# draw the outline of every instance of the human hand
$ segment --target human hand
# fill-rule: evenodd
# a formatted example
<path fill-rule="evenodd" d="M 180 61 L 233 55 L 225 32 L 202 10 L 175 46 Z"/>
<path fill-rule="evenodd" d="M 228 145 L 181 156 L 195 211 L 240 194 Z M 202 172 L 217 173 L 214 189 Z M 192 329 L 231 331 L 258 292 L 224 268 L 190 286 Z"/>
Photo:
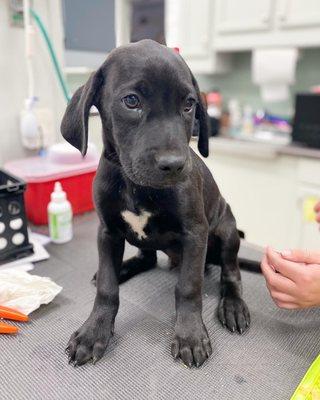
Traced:
<path fill-rule="evenodd" d="M 314 208 L 314 210 L 316 214 L 316 220 L 319 224 L 320 222 L 320 201 L 318 202 L 317 203 Z"/>
<path fill-rule="evenodd" d="M 265 278 L 268 289 L 272 298 L 278 307 L 282 308 L 291 309 L 304 308 L 320 306 L 320 252 L 311 252 L 300 250 L 290 250 L 279 253 L 268 247 L 261 263 L 262 272 Z"/>

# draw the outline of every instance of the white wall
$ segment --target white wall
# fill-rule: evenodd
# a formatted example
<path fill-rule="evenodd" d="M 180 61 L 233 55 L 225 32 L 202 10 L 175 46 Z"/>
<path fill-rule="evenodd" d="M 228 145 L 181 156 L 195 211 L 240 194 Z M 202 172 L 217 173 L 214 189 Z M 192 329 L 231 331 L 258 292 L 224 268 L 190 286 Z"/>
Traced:
<path fill-rule="evenodd" d="M 22 28 L 10 26 L 7 1 L 2 0 L 0 6 L 0 167 L 4 164 L 7 160 L 32 154 L 22 148 L 20 139 L 19 126 L 19 115 L 27 95 L 27 79 L 24 55 L 24 33 Z M 39 106 L 48 107 L 54 111 L 57 136 L 59 138 L 59 125 L 65 106 L 65 102 L 53 69 L 48 52 L 37 26 L 35 44 L 36 49 L 35 66 L 35 85 L 36 95 L 40 98 Z M 59 0 L 33 0 L 33 7 L 41 17 L 49 33 L 60 61 L 62 61 L 63 51 L 63 34 L 61 5 Z"/>

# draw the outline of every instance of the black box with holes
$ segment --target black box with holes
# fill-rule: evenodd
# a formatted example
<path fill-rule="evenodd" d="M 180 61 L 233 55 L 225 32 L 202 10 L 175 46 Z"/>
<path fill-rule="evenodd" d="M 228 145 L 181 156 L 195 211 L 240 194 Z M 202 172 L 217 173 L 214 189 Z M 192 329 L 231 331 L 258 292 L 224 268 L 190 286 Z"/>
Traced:
<path fill-rule="evenodd" d="M 26 188 L 25 182 L 3 170 L 0 169 L 0 264 L 22 258 L 31 255 L 33 252 L 33 246 L 29 242 L 23 194 Z"/>

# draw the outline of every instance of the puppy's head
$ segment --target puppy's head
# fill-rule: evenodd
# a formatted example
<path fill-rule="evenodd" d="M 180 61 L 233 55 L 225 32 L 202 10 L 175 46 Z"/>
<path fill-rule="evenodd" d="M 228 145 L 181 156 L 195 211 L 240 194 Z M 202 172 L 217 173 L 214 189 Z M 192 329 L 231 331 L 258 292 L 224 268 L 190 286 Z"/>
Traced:
<path fill-rule="evenodd" d="M 198 129 L 198 149 L 205 158 L 208 154 L 208 133 L 206 113 L 202 102 L 197 84 L 188 67 L 181 57 L 166 47 L 150 40 L 144 40 L 137 43 L 120 47 L 112 51 L 106 61 L 90 78 L 87 83 L 76 91 L 67 108 L 61 126 L 61 131 L 66 140 L 81 151 L 84 156 L 87 150 L 88 136 L 88 118 L 90 109 L 93 104 L 98 108 L 102 120 L 106 157 L 111 152 L 111 158 L 120 163 L 127 177 L 137 184 L 159 188 L 173 185 L 185 179 L 191 169 L 191 158 L 188 144 L 193 130 Z"/>

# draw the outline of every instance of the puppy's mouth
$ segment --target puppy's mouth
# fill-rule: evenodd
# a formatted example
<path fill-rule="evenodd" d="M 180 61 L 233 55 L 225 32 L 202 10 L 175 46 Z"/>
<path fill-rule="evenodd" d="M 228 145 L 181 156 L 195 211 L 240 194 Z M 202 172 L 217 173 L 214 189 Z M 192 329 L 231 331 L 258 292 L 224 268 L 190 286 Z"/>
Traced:
<path fill-rule="evenodd" d="M 190 168 L 188 164 L 177 174 L 162 174 L 157 171 L 138 167 L 139 168 L 134 168 L 134 166 L 126 164 L 127 165 L 122 165 L 125 175 L 134 183 L 140 186 L 151 187 L 157 189 L 162 189 L 172 187 L 178 184 L 183 182 L 187 179 Z"/>

